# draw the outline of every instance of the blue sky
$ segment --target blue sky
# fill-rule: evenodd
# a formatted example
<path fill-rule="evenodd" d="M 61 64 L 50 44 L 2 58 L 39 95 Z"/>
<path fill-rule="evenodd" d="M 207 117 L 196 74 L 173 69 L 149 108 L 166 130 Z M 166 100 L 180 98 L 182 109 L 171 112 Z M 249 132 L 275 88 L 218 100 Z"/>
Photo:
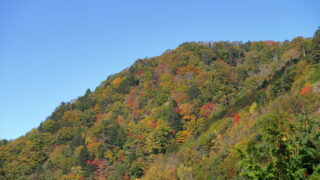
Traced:
<path fill-rule="evenodd" d="M 319 0 L 223 0 L 212 0 L 208 1 L 196 0 L 192 1 L 184 0 L 166 0 L 156 1 L 144 0 L 91 1 L 85 0 L 29 0 L 0 1 L 0 138 L 12 139 L 20 136 L 39 125 L 62 101 L 68 101 L 84 94 L 87 88 L 93 89 L 109 75 L 117 72 L 129 66 L 138 58 L 150 57 L 159 55 L 167 49 L 173 49 L 181 43 L 187 41 L 248 40 L 289 40 L 296 36 L 311 37 L 316 29 L 320 24 Z"/>

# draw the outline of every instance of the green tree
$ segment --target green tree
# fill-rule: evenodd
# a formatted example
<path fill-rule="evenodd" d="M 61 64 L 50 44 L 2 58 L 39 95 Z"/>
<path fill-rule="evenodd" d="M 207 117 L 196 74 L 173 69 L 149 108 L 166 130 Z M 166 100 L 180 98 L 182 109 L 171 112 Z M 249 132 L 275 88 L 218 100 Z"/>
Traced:
<path fill-rule="evenodd" d="M 73 148 L 75 148 L 81 145 L 84 145 L 84 140 L 81 136 L 80 134 L 76 134 L 72 139 L 70 143 L 70 146 Z"/>
<path fill-rule="evenodd" d="M 192 84 L 188 90 L 187 93 L 189 97 L 190 100 L 192 100 L 198 97 L 201 93 L 201 92 L 198 87 L 194 84 Z"/>
<path fill-rule="evenodd" d="M 82 125 L 86 127 L 90 127 L 94 124 L 95 120 L 96 114 L 93 110 L 89 109 L 85 110 L 83 114 L 80 117 L 80 121 L 81 125 Z"/>
<path fill-rule="evenodd" d="M 42 132 L 48 132 L 53 133 L 57 131 L 59 127 L 59 125 L 57 121 L 51 120 L 49 119 L 45 121 L 40 124 L 39 129 Z"/>
<path fill-rule="evenodd" d="M 76 107 L 78 110 L 85 111 L 85 110 L 90 108 L 92 106 L 93 102 L 91 95 L 92 97 L 92 93 L 90 89 L 87 89 L 85 95 L 81 97 L 78 98 L 78 102 L 76 103 Z"/>
<path fill-rule="evenodd" d="M 125 133 L 124 131 L 114 119 L 107 119 L 103 121 L 103 128 L 102 135 L 101 135 L 105 143 L 111 145 L 120 146 L 124 144 L 125 138 Z"/>
<path fill-rule="evenodd" d="M 319 27 L 314 34 L 312 41 L 312 50 L 311 55 L 312 53 L 311 60 L 310 58 L 311 63 L 315 64 L 320 62 L 320 27 Z"/>
<path fill-rule="evenodd" d="M 293 124 L 286 121 L 287 116 L 273 114 L 268 114 L 259 120 L 263 121 L 263 136 L 259 135 L 247 145 L 246 153 L 240 152 L 242 159 L 240 163 L 241 171 L 241 175 L 247 177 L 254 179 L 305 179 L 309 177 L 319 178 L 320 148 L 319 138 L 320 134 L 319 128 L 320 123 L 311 118 L 306 114 L 299 115 L 297 122 Z"/>
<path fill-rule="evenodd" d="M 73 164 L 77 166 L 85 167 L 86 165 L 86 160 L 89 160 L 90 158 L 89 153 L 86 147 L 84 146 L 79 146 L 75 151 L 73 157 Z"/>
<path fill-rule="evenodd" d="M 178 115 L 175 111 L 174 113 L 174 109 L 177 108 L 177 104 L 174 100 L 170 99 L 164 106 L 160 111 L 156 117 L 157 120 L 159 118 L 164 120 L 167 121 L 169 126 L 176 130 L 181 130 L 182 126 L 182 124 Z"/>
<path fill-rule="evenodd" d="M 63 128 L 62 128 L 58 131 L 56 139 L 56 143 L 59 144 L 64 144 L 71 140 L 73 138 L 75 130 L 71 127 L 65 127 Z"/>
<path fill-rule="evenodd" d="M 162 125 L 150 133 L 148 137 L 146 139 L 146 148 L 149 153 L 154 154 L 161 153 L 165 153 L 167 149 L 169 144 L 169 140 L 170 134 L 169 127 L 166 125 Z"/>

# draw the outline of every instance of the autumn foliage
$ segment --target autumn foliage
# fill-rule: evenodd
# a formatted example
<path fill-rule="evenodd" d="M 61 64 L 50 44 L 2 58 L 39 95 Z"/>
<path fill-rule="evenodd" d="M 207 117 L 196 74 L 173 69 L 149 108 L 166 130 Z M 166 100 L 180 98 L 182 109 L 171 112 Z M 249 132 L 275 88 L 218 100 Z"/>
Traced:
<path fill-rule="evenodd" d="M 196 67 L 193 65 L 186 65 L 188 66 L 184 66 L 178 69 L 177 68 L 176 74 L 181 74 L 181 75 L 189 73 L 199 74 L 200 72 L 200 70 Z"/>
<path fill-rule="evenodd" d="M 204 105 L 203 105 L 200 110 L 200 115 L 206 117 L 207 117 L 217 109 L 216 105 L 215 105 L 212 103 L 208 103 Z"/>
<path fill-rule="evenodd" d="M 304 95 L 312 93 L 312 87 L 309 85 L 305 85 L 300 91 L 300 95 Z"/>
<path fill-rule="evenodd" d="M 85 94 L 74 100 L 59 105 L 49 117 L 37 127 L 14 141 L 0 140 L 0 179 L 142 179 L 229 179 L 319 179 L 317 176 L 311 178 L 311 172 L 319 173 L 320 146 L 317 140 L 319 123 L 320 81 L 320 64 L 309 64 L 312 39 L 299 37 L 291 41 L 281 42 L 270 41 L 242 42 L 190 42 L 184 43 L 174 50 L 169 50 L 157 57 L 139 59 L 130 67 L 116 74 L 110 76 L 93 91 L 87 90 Z M 303 118 L 315 121 L 312 125 L 296 126 Z M 289 177 L 277 177 L 298 167 L 302 167 L 289 173 Z M 308 130 L 316 130 L 307 136 L 307 142 L 300 133 L 312 132 Z M 242 158 L 250 158 L 243 164 L 239 164 Z M 268 144 L 264 144 L 266 140 L 273 141 Z M 299 143 L 290 144 L 298 139 Z M 300 132 L 301 127 L 307 129 Z M 265 131 L 270 134 L 265 137 Z M 270 156 L 274 152 L 276 156 Z M 297 174 L 298 178 L 292 176 Z"/>
<path fill-rule="evenodd" d="M 236 113 L 233 118 L 233 122 L 235 123 L 239 123 L 239 121 L 240 115 L 237 113 Z"/>

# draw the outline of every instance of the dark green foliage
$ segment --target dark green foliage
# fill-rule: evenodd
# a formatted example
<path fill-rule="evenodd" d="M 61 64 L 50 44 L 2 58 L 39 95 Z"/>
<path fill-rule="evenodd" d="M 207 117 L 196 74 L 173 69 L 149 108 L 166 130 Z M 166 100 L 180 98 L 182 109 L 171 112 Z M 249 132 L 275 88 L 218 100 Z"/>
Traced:
<path fill-rule="evenodd" d="M 134 86 L 138 86 L 139 84 L 139 80 L 137 80 L 135 75 L 133 74 L 135 73 L 130 73 L 126 78 L 121 84 L 121 88 L 125 89 L 122 91 L 125 93 L 129 92 L 128 91 L 128 88 L 126 87 Z"/>
<path fill-rule="evenodd" d="M 310 176 L 316 176 L 312 173 L 318 173 L 317 167 L 320 162 L 319 143 L 320 132 L 318 128 L 320 123 L 313 120 L 306 114 L 299 116 L 296 124 L 291 124 L 282 120 L 280 122 L 281 117 L 272 115 L 266 115 L 262 120 L 264 132 L 262 142 L 257 139 L 249 143 L 245 154 L 241 153 L 243 159 L 241 162 L 242 175 L 255 179 L 304 179 Z M 298 136 L 291 136 L 295 134 Z"/>
<path fill-rule="evenodd" d="M 318 65 L 315 65 L 311 72 L 311 76 L 310 79 L 311 83 L 315 83 L 319 81 L 320 79 L 320 64 L 316 64 Z"/>
<path fill-rule="evenodd" d="M 74 136 L 70 142 L 70 146 L 73 148 L 75 148 L 79 146 L 84 145 L 84 140 L 81 136 L 80 134 L 78 134 L 74 135 Z"/>
<path fill-rule="evenodd" d="M 200 139 L 198 146 L 199 152 L 200 152 L 204 155 L 208 155 L 208 154 L 211 150 L 215 144 L 213 142 L 216 137 L 217 136 L 213 133 L 208 134 L 205 138 Z"/>
<path fill-rule="evenodd" d="M 310 62 L 316 64 L 314 63 L 319 63 L 320 61 L 320 28 L 318 28 L 314 34 L 312 41 L 312 50 L 311 55 Z"/>
<path fill-rule="evenodd" d="M 48 119 L 56 120 L 60 120 L 62 117 L 64 113 L 68 108 L 67 107 L 68 104 L 64 102 L 62 102 L 55 110 Z"/>
<path fill-rule="evenodd" d="M 57 121 L 52 120 L 48 119 L 50 120 L 46 120 L 46 121 L 41 123 L 39 127 L 39 131 L 44 132 L 48 132 L 52 133 L 56 132 L 59 128 L 59 125 Z"/>
<path fill-rule="evenodd" d="M 167 101 L 168 101 L 168 100 L 170 93 L 168 90 L 159 89 L 156 93 L 156 103 L 157 105 L 161 105 Z"/>
<path fill-rule="evenodd" d="M 102 133 L 103 133 L 102 137 L 105 143 L 109 145 L 120 146 L 122 146 L 125 140 L 125 133 L 121 127 L 112 119 L 108 119 L 103 122 L 104 129 Z"/>
<path fill-rule="evenodd" d="M 144 169 L 142 165 L 138 163 L 133 163 L 130 167 L 128 171 L 129 175 L 133 178 L 139 178 L 143 176 L 144 174 L 144 170 L 142 169 Z"/>
<path fill-rule="evenodd" d="M 188 93 L 189 98 L 192 100 L 198 97 L 200 94 L 201 93 L 199 89 L 196 85 L 192 84 L 189 88 L 187 93 Z"/>
<path fill-rule="evenodd" d="M 92 126 L 95 120 L 95 117 L 96 113 L 92 110 L 89 109 L 85 110 L 83 114 L 80 117 L 80 121 L 81 125 L 86 126 L 84 127 L 88 127 Z"/>
<path fill-rule="evenodd" d="M 74 136 L 74 131 L 76 130 L 70 127 L 65 127 L 61 129 L 60 129 L 57 135 L 56 142 L 58 144 L 65 144 L 71 140 L 72 140 Z"/>
<path fill-rule="evenodd" d="M 90 159 L 90 156 L 88 151 L 86 147 L 85 146 L 81 146 L 77 148 L 74 154 L 74 158 L 73 156 L 74 162 L 73 160 L 74 165 L 78 165 L 82 167 L 86 167 L 86 161 Z"/>
<path fill-rule="evenodd" d="M 163 119 L 163 120 L 167 121 L 169 126 L 173 128 L 173 129 L 178 131 L 182 129 L 182 123 L 181 123 L 179 115 L 175 112 L 174 112 L 177 107 L 177 105 L 175 101 L 171 99 L 168 103 L 164 105 L 164 107 L 159 113 L 156 117 L 157 118 Z"/>
<path fill-rule="evenodd" d="M 87 90 L 84 96 L 80 97 L 79 98 L 77 103 L 76 104 L 76 109 L 81 110 L 79 111 L 84 111 L 88 109 L 93 105 L 93 101 L 90 96 L 91 96 L 92 92 L 91 93 L 90 89 L 87 89 Z"/>
<path fill-rule="evenodd" d="M 294 80 L 295 80 L 296 72 L 295 73 L 296 66 L 291 66 L 283 72 L 282 76 L 276 80 L 275 81 L 273 84 L 271 84 L 269 93 L 271 98 L 273 98 L 277 97 L 282 94 L 289 91 Z"/>
<path fill-rule="evenodd" d="M 148 137 L 146 139 L 146 148 L 149 153 L 152 154 L 166 153 L 170 145 L 169 139 L 170 137 L 170 130 L 167 126 L 163 126 L 159 128 L 158 128 L 154 131 L 150 133 Z"/>
<path fill-rule="evenodd" d="M 113 180 L 118 180 L 122 179 L 122 178 L 127 170 L 127 164 L 123 163 L 115 163 L 114 166 L 115 170 L 113 171 L 112 172 L 108 177 L 108 179 Z"/>

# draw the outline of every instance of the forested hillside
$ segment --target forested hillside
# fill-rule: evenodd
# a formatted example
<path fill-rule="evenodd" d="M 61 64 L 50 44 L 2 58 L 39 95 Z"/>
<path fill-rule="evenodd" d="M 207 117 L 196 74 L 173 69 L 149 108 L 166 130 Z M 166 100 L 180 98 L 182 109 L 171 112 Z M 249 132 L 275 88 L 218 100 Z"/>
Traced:
<path fill-rule="evenodd" d="M 82 96 L 69 102 L 62 102 L 47 119 L 24 136 L 12 141 L 0 140 L 0 179 L 24 180 L 29 179 L 126 179 L 166 180 L 177 179 L 183 180 L 203 179 L 320 179 L 320 28 L 312 38 L 296 37 L 290 41 L 278 42 L 272 41 L 240 42 L 190 42 L 182 44 L 174 50 L 168 50 L 160 56 L 137 60 L 133 65 L 119 73 L 110 76 L 93 91 L 89 90 Z"/>

